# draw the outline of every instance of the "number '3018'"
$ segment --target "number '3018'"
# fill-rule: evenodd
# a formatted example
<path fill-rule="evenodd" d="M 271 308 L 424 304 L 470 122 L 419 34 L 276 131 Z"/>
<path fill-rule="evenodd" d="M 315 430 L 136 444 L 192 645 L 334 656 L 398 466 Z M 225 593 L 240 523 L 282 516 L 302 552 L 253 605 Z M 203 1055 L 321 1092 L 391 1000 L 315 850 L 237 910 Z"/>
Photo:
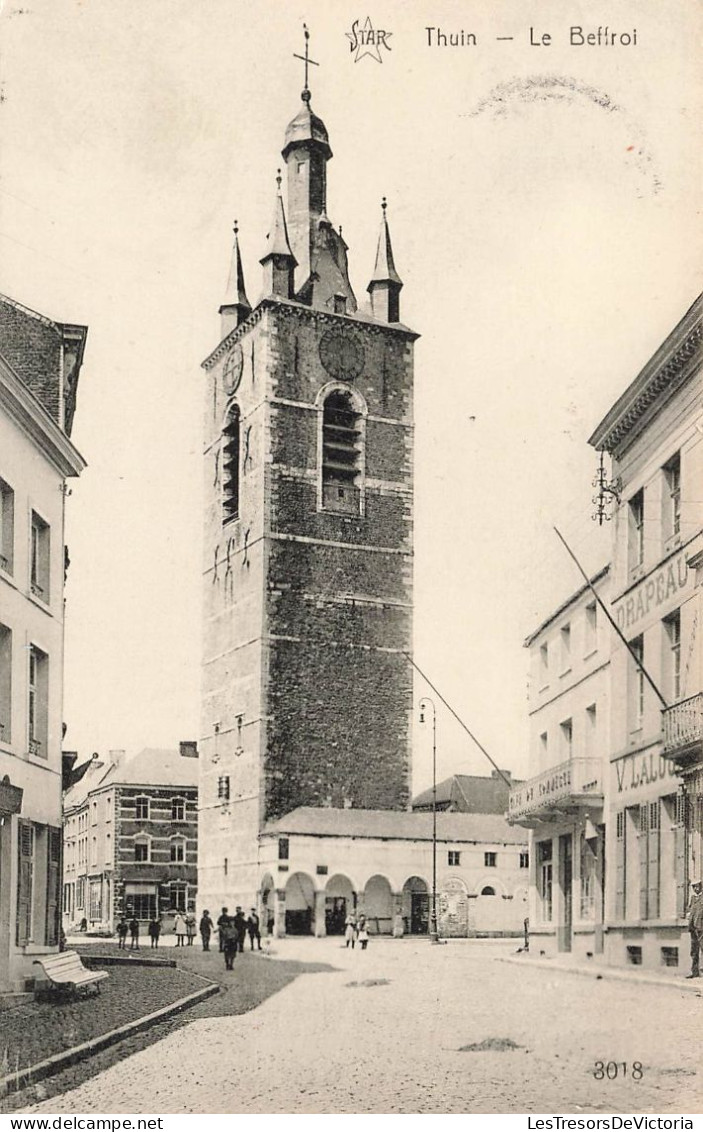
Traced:
<path fill-rule="evenodd" d="M 593 1075 L 596 1080 L 615 1080 L 619 1078 L 630 1078 L 636 1081 L 642 1079 L 643 1075 L 643 1067 L 641 1062 L 635 1061 L 631 1063 L 610 1061 L 606 1062 L 597 1060 L 594 1064 Z"/>

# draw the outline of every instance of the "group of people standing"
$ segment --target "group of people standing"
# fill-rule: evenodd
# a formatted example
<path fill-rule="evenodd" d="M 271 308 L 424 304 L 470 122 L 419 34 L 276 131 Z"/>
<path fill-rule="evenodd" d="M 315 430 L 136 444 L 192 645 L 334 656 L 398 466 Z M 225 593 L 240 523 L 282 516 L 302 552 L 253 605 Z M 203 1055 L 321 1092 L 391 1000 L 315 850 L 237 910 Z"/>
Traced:
<path fill-rule="evenodd" d="M 251 950 L 261 950 L 260 920 L 256 910 L 252 908 L 248 917 L 244 913 L 241 907 L 237 905 L 235 915 L 230 915 L 227 907 L 223 907 L 215 927 L 207 909 L 203 914 L 200 926 L 201 935 L 203 939 L 203 950 L 209 950 L 210 935 L 215 931 L 219 936 L 219 949 L 224 956 L 226 969 L 232 971 L 237 952 L 243 953 L 247 934 L 249 935 Z M 203 930 L 205 924 L 207 939 Z"/>
<path fill-rule="evenodd" d="M 351 913 L 346 917 L 345 928 L 345 939 L 346 947 L 354 949 L 356 942 L 358 941 L 362 950 L 367 948 L 369 936 L 366 916 L 362 913 L 357 918 Z"/>

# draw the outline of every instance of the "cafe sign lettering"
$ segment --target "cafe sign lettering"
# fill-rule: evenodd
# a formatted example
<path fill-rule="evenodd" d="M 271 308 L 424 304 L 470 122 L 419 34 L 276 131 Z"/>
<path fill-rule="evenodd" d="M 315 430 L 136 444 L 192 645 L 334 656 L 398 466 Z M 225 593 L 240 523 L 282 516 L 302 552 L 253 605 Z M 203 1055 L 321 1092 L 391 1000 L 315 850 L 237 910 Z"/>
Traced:
<path fill-rule="evenodd" d="M 685 588 L 689 579 L 689 573 L 686 561 L 686 551 L 682 552 L 644 580 L 629 594 L 621 599 L 614 610 L 619 629 L 625 633 L 645 618 L 653 610 L 670 601 L 675 596 L 680 596 L 680 591 Z"/>

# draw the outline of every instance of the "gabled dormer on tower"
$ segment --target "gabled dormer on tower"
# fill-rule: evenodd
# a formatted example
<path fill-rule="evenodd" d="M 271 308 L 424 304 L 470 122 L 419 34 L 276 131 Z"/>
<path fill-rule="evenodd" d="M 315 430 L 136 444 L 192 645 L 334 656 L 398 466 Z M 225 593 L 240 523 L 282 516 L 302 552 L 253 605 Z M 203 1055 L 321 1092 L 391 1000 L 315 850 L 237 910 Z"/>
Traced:
<path fill-rule="evenodd" d="M 252 309 L 246 294 L 243 270 L 238 239 L 238 224 L 235 219 L 234 226 L 234 239 L 229 278 L 225 298 L 219 309 L 221 317 L 221 335 L 223 339 L 246 318 Z"/>
<path fill-rule="evenodd" d="M 395 268 L 390 233 L 386 214 L 387 204 L 385 196 L 382 201 L 382 220 L 373 275 L 367 289 L 371 297 L 372 312 L 375 318 L 388 323 L 396 323 L 400 321 L 400 294 L 403 284 Z"/>
<path fill-rule="evenodd" d="M 273 219 L 268 235 L 266 252 L 260 261 L 264 268 L 263 297 L 271 297 L 294 298 L 294 272 L 297 262 L 290 245 L 281 191 L 281 173 L 279 168 L 277 179 L 277 193 Z"/>
<path fill-rule="evenodd" d="M 348 275 L 347 246 L 340 233 L 333 228 L 326 211 L 326 165 L 332 154 L 324 122 L 311 109 L 311 95 L 307 85 L 301 95 L 303 106 L 287 127 L 282 155 L 287 166 L 288 208 L 289 230 L 292 248 L 297 262 L 295 277 L 295 297 L 300 301 L 315 308 L 331 311 L 342 308 L 347 314 L 356 311 L 357 305 Z"/>

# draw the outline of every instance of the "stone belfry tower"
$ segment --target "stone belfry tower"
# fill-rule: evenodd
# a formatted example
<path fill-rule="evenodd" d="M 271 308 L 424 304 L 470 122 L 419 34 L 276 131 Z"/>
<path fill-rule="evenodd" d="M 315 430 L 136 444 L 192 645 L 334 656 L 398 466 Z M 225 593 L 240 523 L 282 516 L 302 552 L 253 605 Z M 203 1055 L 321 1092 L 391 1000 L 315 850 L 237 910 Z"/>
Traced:
<path fill-rule="evenodd" d="M 332 154 L 326 127 L 312 109 L 306 74 L 301 106 L 285 132 L 286 202 L 279 170 L 272 220 L 262 255 L 263 292 L 253 309 L 247 298 L 236 224 L 229 284 L 220 312 L 222 340 L 203 364 L 206 376 L 204 467 L 205 482 L 204 629 L 199 900 L 210 909 L 253 902 L 259 887 L 258 838 L 267 823 L 300 806 L 404 810 L 409 802 L 412 672 L 405 653 L 412 649 L 412 406 L 414 333 L 399 322 L 401 280 L 395 268 L 384 200 L 375 269 L 368 287 L 369 309 L 360 311 L 348 275 L 347 245 L 327 215 L 327 166 Z"/>

